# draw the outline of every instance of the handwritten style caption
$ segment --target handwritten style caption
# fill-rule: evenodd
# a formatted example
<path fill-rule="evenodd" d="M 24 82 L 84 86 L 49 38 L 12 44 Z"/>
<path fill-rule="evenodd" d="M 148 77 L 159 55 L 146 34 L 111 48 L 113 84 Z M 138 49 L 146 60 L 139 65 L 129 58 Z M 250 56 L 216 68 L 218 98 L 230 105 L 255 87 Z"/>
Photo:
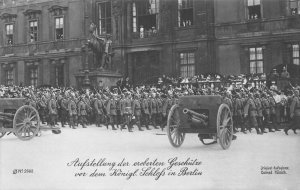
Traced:
<path fill-rule="evenodd" d="M 190 158 L 180 159 L 177 157 L 174 157 L 164 160 L 146 158 L 142 160 L 128 161 L 124 158 L 119 161 L 113 161 L 106 158 L 89 158 L 83 159 L 77 158 L 67 163 L 67 166 L 70 167 L 76 168 L 76 172 L 74 174 L 75 177 L 124 177 L 128 180 L 134 177 L 139 176 L 154 177 L 155 180 L 159 180 L 162 176 L 197 176 L 202 175 L 202 171 L 200 168 L 202 162 L 195 158 Z"/>

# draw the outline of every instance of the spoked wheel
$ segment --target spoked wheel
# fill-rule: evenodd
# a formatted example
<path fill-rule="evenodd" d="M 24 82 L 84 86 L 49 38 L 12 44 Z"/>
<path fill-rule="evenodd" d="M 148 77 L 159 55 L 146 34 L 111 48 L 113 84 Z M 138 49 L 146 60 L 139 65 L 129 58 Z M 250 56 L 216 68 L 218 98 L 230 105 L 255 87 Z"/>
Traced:
<path fill-rule="evenodd" d="M 4 133 L 0 127 L 0 138 L 2 138 L 6 133 L 5 131 Z"/>
<path fill-rule="evenodd" d="M 24 105 L 18 109 L 14 117 L 13 122 L 13 127 L 16 135 L 19 139 L 24 140 L 29 140 L 31 139 L 38 134 L 40 127 L 40 118 L 37 110 L 33 107 L 28 105 Z"/>
<path fill-rule="evenodd" d="M 185 137 L 185 133 L 179 132 L 178 127 L 179 129 L 180 123 L 179 111 L 179 107 L 176 103 L 176 105 L 173 105 L 169 113 L 167 123 L 167 133 L 169 141 L 173 147 L 179 147 L 181 146 L 183 142 Z"/>
<path fill-rule="evenodd" d="M 232 141 L 233 135 L 233 122 L 231 113 L 229 108 L 228 105 L 224 104 L 221 104 L 218 110 L 217 121 L 217 131 L 218 139 L 220 144 L 223 149 L 228 149 L 230 146 Z"/>

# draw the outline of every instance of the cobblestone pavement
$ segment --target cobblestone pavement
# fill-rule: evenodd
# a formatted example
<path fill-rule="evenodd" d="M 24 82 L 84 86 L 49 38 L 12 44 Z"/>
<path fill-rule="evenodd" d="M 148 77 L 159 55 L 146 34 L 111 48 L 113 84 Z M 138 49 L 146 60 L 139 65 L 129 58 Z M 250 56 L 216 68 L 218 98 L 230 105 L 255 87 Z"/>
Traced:
<path fill-rule="evenodd" d="M 300 187 L 299 177 L 300 173 L 300 134 L 294 134 L 291 130 L 288 136 L 282 132 L 269 133 L 262 135 L 237 133 L 237 138 L 228 150 L 222 150 L 219 144 L 206 146 L 201 144 L 196 134 L 187 134 L 183 145 L 179 148 L 173 148 L 168 141 L 166 134 L 160 130 L 139 131 L 135 128 L 133 133 L 123 130 L 112 131 L 102 127 L 89 126 L 88 128 L 71 129 L 67 127 L 62 129 L 62 133 L 58 135 L 53 134 L 49 131 L 43 132 L 41 137 L 37 137 L 29 141 L 21 141 L 13 135 L 6 136 L 0 139 L 0 190 L 13 189 L 19 190 L 24 189 L 132 189 L 263 189 L 296 189 Z M 95 171 L 95 167 L 84 167 L 81 171 L 79 167 L 66 165 L 77 159 L 81 161 L 96 159 L 103 159 L 107 162 L 119 163 L 123 158 L 132 165 L 121 167 L 123 173 L 132 172 L 137 168 L 141 171 L 142 167 L 133 167 L 132 164 L 137 161 L 144 162 L 148 157 L 148 162 L 164 162 L 165 166 L 160 168 L 161 170 L 168 165 L 168 160 L 177 158 L 177 161 L 201 161 L 200 165 L 188 166 L 189 175 L 177 176 L 183 166 L 175 166 L 155 181 L 156 176 L 141 176 L 140 174 L 129 179 L 125 176 L 110 176 L 109 166 L 96 167 L 97 172 L 105 173 L 106 177 L 91 177 L 87 176 L 75 177 L 75 173 L 83 172 L 90 174 Z M 275 174 L 279 167 L 285 167 L 283 174 Z M 176 173 L 175 177 L 166 174 L 171 171 Z M 267 174 L 271 166 L 272 174 Z M 192 171 L 198 170 L 193 175 Z"/>

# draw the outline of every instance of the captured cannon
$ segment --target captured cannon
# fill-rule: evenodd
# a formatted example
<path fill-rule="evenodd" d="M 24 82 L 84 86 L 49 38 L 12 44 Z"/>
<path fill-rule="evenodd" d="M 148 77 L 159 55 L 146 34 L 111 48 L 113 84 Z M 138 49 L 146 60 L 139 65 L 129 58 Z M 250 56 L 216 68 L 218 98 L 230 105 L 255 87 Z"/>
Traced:
<path fill-rule="evenodd" d="M 24 140 L 29 140 L 36 136 L 43 130 L 52 130 L 53 133 L 58 134 L 62 131 L 57 127 L 48 127 L 40 125 L 40 119 L 38 111 L 33 107 L 29 105 L 26 105 L 26 101 L 25 98 L 0 98 L 0 138 L 7 134 L 12 134 L 16 135 L 19 139 Z"/>
<path fill-rule="evenodd" d="M 201 96 L 194 95 L 192 96 L 184 96 L 179 98 L 178 104 L 173 105 L 169 113 L 167 121 L 167 133 L 170 144 L 174 147 L 180 147 L 184 141 L 186 133 L 197 133 L 200 140 L 203 144 L 208 145 L 213 144 L 219 142 L 219 143 L 223 149 L 228 149 L 230 146 L 232 141 L 235 137 L 233 134 L 233 123 L 231 111 L 227 105 L 222 103 L 222 96 L 205 96 L 201 95 Z M 208 139 L 212 142 L 207 142 Z"/>

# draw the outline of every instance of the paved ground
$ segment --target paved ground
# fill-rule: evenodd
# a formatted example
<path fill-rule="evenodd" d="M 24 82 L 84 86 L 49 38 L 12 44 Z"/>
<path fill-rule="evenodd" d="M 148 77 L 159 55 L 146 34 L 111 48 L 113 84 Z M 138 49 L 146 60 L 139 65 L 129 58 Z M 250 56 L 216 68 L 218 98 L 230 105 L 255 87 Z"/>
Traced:
<path fill-rule="evenodd" d="M 270 133 L 262 135 L 237 133 L 238 139 L 234 141 L 228 150 L 222 150 L 219 144 L 207 146 L 202 145 L 195 134 L 187 134 L 183 145 L 179 148 L 174 148 L 169 144 L 167 136 L 159 130 L 154 130 L 141 132 L 136 130 L 132 133 L 125 131 L 114 131 L 92 126 L 85 129 L 81 128 L 74 130 L 65 127 L 60 135 L 55 135 L 50 132 L 44 132 L 42 136 L 23 142 L 12 135 L 3 137 L 0 141 L 0 190 L 13 189 L 105 189 L 259 189 L 300 189 L 300 134 L 294 135 L 291 130 L 287 137 L 283 132 Z M 77 158 L 81 161 L 105 158 L 105 162 L 119 162 L 124 158 L 130 162 L 131 166 L 116 167 L 112 169 L 122 169 L 123 173 L 133 172 L 139 168 L 137 175 L 128 180 L 124 176 L 112 177 L 108 176 L 104 177 L 75 177 L 75 172 L 84 172 L 89 176 L 96 168 L 98 173 L 109 175 L 109 166 L 85 167 L 81 170 L 77 167 L 66 165 Z M 199 165 L 188 166 L 189 171 L 197 173 L 199 175 L 177 176 L 183 166 L 174 166 L 169 170 L 165 170 L 166 174 L 155 180 L 156 176 L 141 176 L 142 166 L 132 166 L 134 161 L 145 161 L 148 157 L 150 162 L 155 160 L 166 163 L 160 170 L 168 166 L 168 160 L 177 157 L 179 161 L 184 161 L 190 158 L 189 162 L 197 160 L 203 162 Z M 283 170 L 287 174 L 274 174 L 277 166 L 289 168 Z M 272 174 L 260 174 L 270 170 L 260 168 L 265 167 L 272 167 Z M 177 175 L 173 176 L 166 175 L 172 170 Z M 33 173 L 25 173 L 25 169 L 33 169 Z M 13 174 L 14 169 L 24 169 L 15 171 L 18 174 Z"/>

